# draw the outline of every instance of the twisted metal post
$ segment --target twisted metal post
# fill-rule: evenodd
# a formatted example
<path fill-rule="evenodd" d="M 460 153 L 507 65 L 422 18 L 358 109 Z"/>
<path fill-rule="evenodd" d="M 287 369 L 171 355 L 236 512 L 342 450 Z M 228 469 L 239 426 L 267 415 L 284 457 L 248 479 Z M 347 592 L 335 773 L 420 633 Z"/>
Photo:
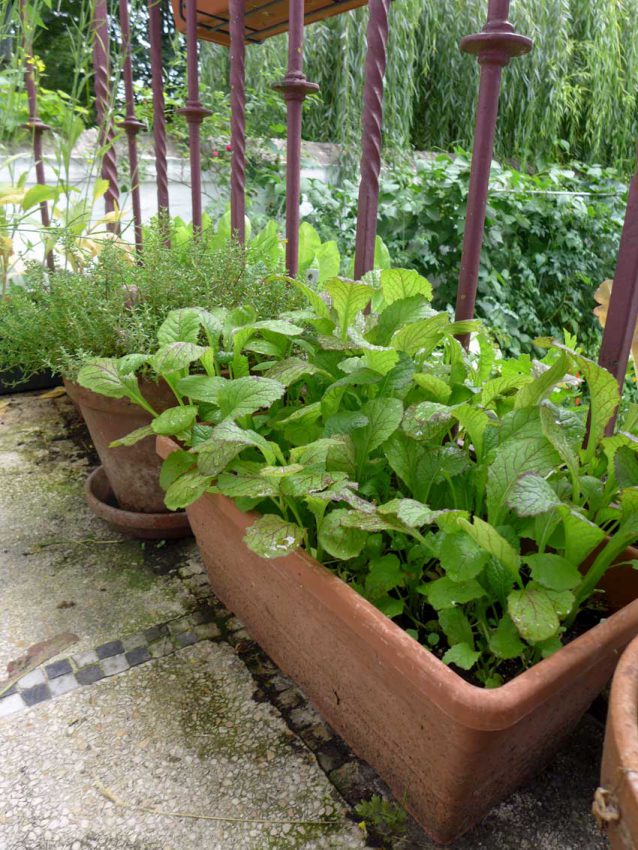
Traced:
<path fill-rule="evenodd" d="M 622 392 L 631 348 L 638 318 L 638 168 L 634 173 L 630 183 L 627 203 L 619 247 L 607 315 L 599 357 L 599 363 L 615 376 Z M 607 434 L 613 433 L 616 414 L 607 426 Z"/>
<path fill-rule="evenodd" d="M 114 147 L 114 132 L 110 107 L 109 75 L 110 71 L 109 54 L 109 38 L 107 0 L 95 0 L 92 25 L 93 31 L 93 60 L 95 79 L 94 81 L 98 124 L 100 128 L 99 145 L 102 151 L 101 177 L 109 182 L 105 194 L 105 212 L 109 213 L 115 210 L 119 201 L 119 194 L 116 153 Z M 120 232 L 117 222 L 108 223 L 107 228 L 113 232 Z"/>
<path fill-rule="evenodd" d="M 508 20 L 510 0 L 489 0 L 487 22 L 481 33 L 467 36 L 461 40 L 460 50 L 477 56 L 480 67 L 480 79 L 466 215 L 456 307 L 456 320 L 470 320 L 474 314 L 487 202 L 490 168 L 492 159 L 502 71 L 512 58 L 528 53 L 532 47 L 531 39 L 516 33 L 513 26 Z M 459 339 L 466 348 L 469 344 L 470 334 L 460 335 Z"/>
<path fill-rule="evenodd" d="M 195 236 L 201 234 L 202 216 L 201 167 L 201 150 L 200 129 L 203 119 L 211 114 L 210 110 L 204 108 L 199 98 L 198 57 L 197 28 L 197 11 L 196 0 L 187 0 L 186 16 L 187 20 L 187 64 L 188 96 L 186 106 L 180 109 L 180 113 L 185 115 L 188 125 L 191 180 L 192 218 L 193 232 Z"/>
<path fill-rule="evenodd" d="M 170 219 L 168 182 L 166 127 L 164 101 L 163 69 L 162 52 L 162 23 L 161 0 L 148 0 L 151 78 L 153 109 L 153 133 L 157 191 L 158 217 L 160 223 L 167 225 Z M 169 226 L 165 226 L 165 246 L 170 247 Z"/>
<path fill-rule="evenodd" d="M 46 185 L 42 145 L 42 134 L 51 128 L 40 120 L 37 110 L 37 95 L 33 71 L 33 60 L 31 38 L 29 34 L 26 0 L 20 0 L 20 14 L 23 37 L 24 59 L 24 80 L 28 98 L 29 118 L 24 126 L 32 132 L 36 180 L 39 185 Z M 40 201 L 40 214 L 43 227 L 48 230 L 51 223 L 47 201 Z M 54 254 L 50 249 L 46 254 L 47 266 L 51 272 L 55 269 Z"/>
<path fill-rule="evenodd" d="M 132 55 L 128 0 L 119 0 L 119 11 L 122 46 L 124 56 L 123 71 L 126 105 L 126 116 L 119 126 L 123 127 L 127 135 L 132 202 L 136 251 L 140 255 L 142 248 L 142 221 L 139 178 L 139 169 L 136 137 L 138 132 L 144 128 L 144 124 L 136 118 L 132 68 Z"/>
<path fill-rule="evenodd" d="M 274 86 L 275 90 L 281 93 L 287 103 L 287 152 L 286 175 L 286 267 L 290 276 L 296 276 L 298 270 L 300 202 L 301 142 L 303 104 L 307 95 L 319 91 L 319 85 L 308 81 L 304 73 L 304 57 L 303 53 L 304 37 L 304 0 L 289 0 L 288 66 L 286 75 L 282 81 Z"/>
<path fill-rule="evenodd" d="M 377 222 L 382 134 L 384 79 L 386 64 L 386 48 L 388 36 L 388 13 L 390 0 L 370 0 L 367 33 L 367 49 L 365 67 L 362 124 L 362 147 L 355 254 L 354 277 L 358 280 L 374 267 L 374 258 Z"/>
<path fill-rule="evenodd" d="M 245 0 L 229 0 L 230 34 L 231 137 L 231 230 L 243 244 L 245 240 L 245 37 Z"/>

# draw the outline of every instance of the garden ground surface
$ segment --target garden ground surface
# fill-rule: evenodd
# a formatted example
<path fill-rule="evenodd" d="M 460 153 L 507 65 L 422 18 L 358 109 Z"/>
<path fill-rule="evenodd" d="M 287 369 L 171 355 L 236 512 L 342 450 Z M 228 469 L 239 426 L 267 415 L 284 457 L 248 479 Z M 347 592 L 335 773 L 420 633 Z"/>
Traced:
<path fill-rule="evenodd" d="M 358 761 L 255 644 L 239 622 L 210 595 L 193 540 L 158 545 L 125 539 L 94 518 L 85 506 L 81 488 L 93 461 L 91 448 L 67 398 L 17 395 L 0 400 L 0 850 L 329 850 L 383 846 L 397 850 L 431 850 L 435 846 L 410 822 L 402 835 L 381 842 L 372 829 L 369 846 L 353 815 L 352 803 L 386 791 L 372 769 Z M 606 846 L 589 813 L 596 784 L 603 731 L 600 723 L 588 715 L 558 758 L 538 779 L 495 809 L 478 828 L 454 845 L 457 850 L 600 850 Z"/>

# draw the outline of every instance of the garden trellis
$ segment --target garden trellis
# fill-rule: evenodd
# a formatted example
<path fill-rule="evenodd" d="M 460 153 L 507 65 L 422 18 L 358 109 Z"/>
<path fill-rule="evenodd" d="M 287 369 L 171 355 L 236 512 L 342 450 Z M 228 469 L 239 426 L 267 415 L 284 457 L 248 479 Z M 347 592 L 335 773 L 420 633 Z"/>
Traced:
<path fill-rule="evenodd" d="M 365 4 L 365 0 L 347 0 L 342 3 L 313 0 L 174 0 L 173 10 L 178 28 L 187 34 L 188 99 L 182 111 L 188 121 L 193 225 L 195 235 L 202 226 L 202 210 L 200 125 L 208 112 L 199 98 L 198 43 L 199 37 L 229 46 L 231 89 L 231 223 L 234 234 L 244 240 L 245 188 L 245 46 L 287 30 L 289 34 L 288 69 L 284 79 L 275 86 L 287 102 L 286 231 L 286 263 L 289 274 L 297 273 L 302 109 L 306 95 L 317 88 L 305 78 L 303 67 L 304 25 Z M 531 40 L 517 33 L 508 19 L 510 0 L 489 0 L 486 24 L 481 32 L 462 39 L 461 49 L 478 57 L 480 76 L 470 182 L 464 230 L 456 312 L 458 320 L 473 317 L 477 287 L 502 72 L 511 60 L 530 51 Z M 362 114 L 361 169 L 354 271 L 357 280 L 373 268 L 378 202 L 389 0 L 370 0 Z M 600 362 L 623 384 L 638 312 L 638 175 L 634 175 L 630 187 L 607 321 L 600 351 Z M 108 113 L 110 52 L 106 0 L 95 0 L 93 25 L 96 102 L 102 142 L 102 177 L 110 182 L 105 197 L 106 213 L 116 209 L 119 194 L 113 132 Z M 161 45 L 162 15 L 160 0 L 149 0 L 149 35 L 152 82 L 158 213 L 168 219 L 169 211 Z M 130 55 L 128 0 L 118 0 L 122 40 L 126 115 L 122 124 L 127 134 L 136 248 L 141 249 L 141 220 L 136 136 L 141 126 L 136 118 Z M 41 135 L 45 128 L 37 117 L 36 93 L 31 72 L 26 6 L 23 2 L 25 70 L 38 183 L 41 178 Z M 40 208 L 45 226 L 46 206 Z"/>

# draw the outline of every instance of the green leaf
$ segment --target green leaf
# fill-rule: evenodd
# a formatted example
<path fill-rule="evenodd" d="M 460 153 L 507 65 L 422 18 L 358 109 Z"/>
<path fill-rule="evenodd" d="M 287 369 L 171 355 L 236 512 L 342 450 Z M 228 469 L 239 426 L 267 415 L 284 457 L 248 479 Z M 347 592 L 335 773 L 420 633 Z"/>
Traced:
<path fill-rule="evenodd" d="M 472 523 L 463 519 L 459 520 L 459 524 L 475 542 L 507 568 L 513 578 L 517 580 L 519 576 L 520 562 L 519 555 L 506 539 L 490 524 L 475 516 Z"/>
<path fill-rule="evenodd" d="M 169 510 L 177 510 L 182 509 L 193 503 L 205 493 L 211 485 L 212 479 L 210 476 L 203 475 L 196 470 L 191 470 L 186 472 L 174 480 L 167 488 L 165 496 L 165 503 Z"/>
<path fill-rule="evenodd" d="M 179 379 L 176 386 L 179 393 L 195 401 L 217 404 L 217 400 L 219 391 L 226 383 L 226 379 L 214 376 L 198 375 L 190 375 L 183 378 Z"/>
<path fill-rule="evenodd" d="M 451 646 L 458 644 L 465 644 L 474 650 L 474 640 L 472 627 L 467 617 L 460 608 L 448 608 L 440 611 L 439 616 L 439 623 Z"/>
<path fill-rule="evenodd" d="M 562 504 L 552 487 L 543 477 L 531 472 L 526 472 L 517 479 L 509 490 L 507 498 L 507 505 L 516 512 L 518 516 L 536 516 L 544 513 Z"/>
<path fill-rule="evenodd" d="M 614 458 L 614 464 L 616 480 L 618 485 L 621 489 L 633 487 L 638 485 L 638 457 L 634 450 L 625 446 L 620 446 L 617 451 Z"/>
<path fill-rule="evenodd" d="M 426 279 L 413 270 L 394 268 L 381 270 L 380 283 L 385 303 L 389 305 L 398 300 L 417 295 L 424 296 L 428 301 L 432 299 L 432 286 Z"/>
<path fill-rule="evenodd" d="M 366 367 L 385 376 L 392 370 L 397 363 L 399 358 L 399 352 L 393 349 L 386 348 L 379 350 L 374 350 L 370 349 L 365 351 L 363 357 L 363 362 Z"/>
<path fill-rule="evenodd" d="M 428 318 L 405 325 L 395 332 L 390 343 L 398 350 L 405 351 L 408 355 L 413 356 L 420 352 L 424 354 L 430 353 L 443 338 L 450 332 L 450 321 L 447 313 L 439 313 Z"/>
<path fill-rule="evenodd" d="M 304 530 L 297 525 L 273 514 L 268 514 L 259 518 L 247 531 L 244 541 L 250 549 L 262 558 L 271 559 L 287 555 L 299 548 L 304 538 Z"/>
<path fill-rule="evenodd" d="M 477 577 L 483 570 L 490 556 L 488 552 L 464 532 L 445 535 L 439 551 L 439 559 L 447 576 L 454 581 L 466 581 Z"/>
<path fill-rule="evenodd" d="M 495 378 L 487 381 L 482 388 L 480 398 L 481 404 L 485 407 L 489 407 L 495 400 L 501 396 L 507 395 L 533 380 L 530 375 L 522 374 L 513 374 Z"/>
<path fill-rule="evenodd" d="M 525 384 L 516 395 L 514 403 L 515 408 L 524 408 L 538 405 L 539 403 L 567 373 L 570 366 L 569 359 L 565 353 L 561 352 L 555 363 L 530 382 Z"/>
<path fill-rule="evenodd" d="M 573 479 L 577 479 L 579 474 L 578 443 L 578 437 L 574 437 L 571 430 L 566 426 L 561 418 L 560 410 L 546 401 L 540 405 L 540 419 L 543 432 L 546 437 L 553 446 L 566 465 Z"/>
<path fill-rule="evenodd" d="M 463 582 L 454 582 L 449 577 L 445 576 L 430 582 L 418 586 L 417 591 L 426 596 L 434 609 L 440 610 L 454 607 L 459 604 L 470 602 L 485 596 L 485 589 L 474 579 Z"/>
<path fill-rule="evenodd" d="M 518 631 L 514 622 L 508 614 L 505 614 L 499 622 L 496 628 L 489 636 L 489 647 L 492 653 L 498 658 L 505 660 L 516 658 L 520 656 L 526 648 L 520 639 Z"/>
<path fill-rule="evenodd" d="M 134 399 L 135 395 L 139 392 L 137 379 L 132 375 L 124 375 L 119 372 L 117 360 L 111 358 L 95 358 L 83 366 L 78 372 L 78 384 L 96 393 L 109 397 Z"/>
<path fill-rule="evenodd" d="M 206 348 L 192 343 L 179 341 L 165 345 L 149 358 L 149 363 L 156 373 L 162 375 L 166 375 L 186 368 L 193 362 L 197 360 L 206 352 Z"/>
<path fill-rule="evenodd" d="M 358 429 L 368 425 L 369 421 L 367 417 L 359 411 L 340 411 L 327 419 L 325 425 L 324 431 L 326 438 L 336 434 L 349 434 Z"/>
<path fill-rule="evenodd" d="M 513 590 L 508 597 L 508 611 L 521 637 L 529 643 L 534 644 L 554 636 L 558 631 L 560 623 L 552 601 L 545 591 L 539 588 L 529 588 L 522 590 Z"/>
<path fill-rule="evenodd" d="M 399 399 L 379 397 L 366 402 L 359 411 L 367 420 L 366 425 L 352 432 L 351 437 L 359 458 L 364 460 L 368 458 L 371 453 L 385 442 L 399 427 L 403 414 L 403 404 Z"/>
<path fill-rule="evenodd" d="M 465 643 L 458 643 L 451 647 L 444 655 L 442 661 L 447 665 L 453 664 L 458 667 L 464 670 L 470 670 L 476 664 L 481 654 L 479 651 L 475 651 L 472 647 Z"/>
<path fill-rule="evenodd" d="M 402 585 L 404 580 L 404 576 L 401 567 L 401 563 L 396 555 L 390 554 L 371 560 L 368 566 L 368 573 L 365 579 L 365 597 L 371 600 L 375 600 L 387 594 L 387 592 Z"/>
<path fill-rule="evenodd" d="M 363 311 L 370 302 L 375 290 L 367 285 L 335 277 L 328 281 L 324 286 L 332 298 L 333 306 L 338 317 L 341 330 L 342 339 L 346 339 L 348 329 L 359 312 Z"/>
<path fill-rule="evenodd" d="M 491 523 L 497 525 L 501 523 L 511 500 L 511 492 L 524 472 L 533 472 L 543 477 L 550 473 L 558 463 L 557 452 L 544 436 L 527 438 L 511 438 L 498 448 L 495 459 L 490 466 L 488 474 L 487 499 L 488 516 Z"/>
<path fill-rule="evenodd" d="M 402 614 L 405 606 L 402 600 L 387 595 L 373 599 L 373 604 L 383 613 L 390 618 L 396 617 Z"/>
<path fill-rule="evenodd" d="M 330 310 L 328 305 L 318 293 L 304 283 L 293 279 L 289 279 L 302 293 L 319 318 L 330 320 Z"/>
<path fill-rule="evenodd" d="M 183 308 L 171 311 L 159 328 L 157 334 L 157 339 L 160 346 L 164 346 L 174 342 L 185 342 L 197 344 L 198 340 L 201 319 L 199 311 L 195 308 Z"/>
<path fill-rule="evenodd" d="M 412 493 L 415 489 L 415 476 L 418 459 L 423 455 L 423 448 L 416 442 L 401 431 L 396 431 L 384 444 L 383 449 L 385 456 L 393 471 L 403 482 Z"/>
<path fill-rule="evenodd" d="M 378 512 L 383 515 L 392 514 L 396 516 L 407 525 L 413 528 L 417 528 L 433 523 L 437 513 L 433 511 L 426 505 L 413 499 L 405 498 L 400 499 L 396 498 L 378 507 Z"/>
<path fill-rule="evenodd" d="M 429 441 L 441 436 L 449 429 L 454 418 L 452 409 L 445 405 L 429 401 L 424 401 L 410 407 L 404 413 L 402 424 L 402 428 L 404 432 L 414 439 L 425 442 Z"/>
<path fill-rule="evenodd" d="M 562 516 L 565 539 L 564 556 L 567 560 L 575 564 L 581 564 L 587 557 L 605 538 L 605 533 L 601 528 L 574 509 L 570 509 L 566 506 L 559 509 Z"/>
<path fill-rule="evenodd" d="M 197 417 L 198 409 L 195 405 L 190 405 L 171 408 L 164 411 L 152 421 L 151 425 L 153 432 L 160 435 L 171 436 L 179 434 L 189 429 L 194 423 Z"/>
<path fill-rule="evenodd" d="M 261 435 L 253 430 L 241 428 L 231 420 L 225 420 L 216 426 L 208 438 L 197 446 L 196 450 L 198 454 L 198 468 L 207 475 L 215 475 L 222 471 L 244 448 L 249 446 L 256 447 L 262 454 L 267 463 L 274 464 L 281 455 L 281 451 L 277 445 L 268 441 Z"/>
<path fill-rule="evenodd" d="M 248 376 L 228 381 L 219 389 L 217 401 L 223 417 L 234 419 L 249 415 L 262 408 L 266 408 L 284 395 L 286 389 L 283 383 L 271 379 L 253 376 Z"/>
<path fill-rule="evenodd" d="M 337 509 L 327 514 L 319 528 L 318 541 L 324 550 L 334 557 L 343 560 L 347 560 L 360 554 L 365 544 L 367 536 L 364 532 L 357 528 L 347 526 L 342 522 L 350 512 L 344 509 Z"/>
<path fill-rule="evenodd" d="M 221 493 L 231 498 L 250 497 L 256 498 L 273 497 L 277 496 L 279 491 L 278 484 L 261 475 L 262 465 L 258 463 L 238 463 L 232 472 L 223 472 L 219 474 L 216 483 L 216 490 Z"/>
<path fill-rule="evenodd" d="M 114 448 L 122 446 L 131 446 L 142 440 L 154 434 L 154 432 L 150 424 L 136 429 L 123 437 L 113 441 L 109 444 L 109 448 Z"/>
<path fill-rule="evenodd" d="M 57 187 L 39 184 L 36 184 L 27 190 L 22 200 L 21 205 L 23 212 L 43 202 L 52 200 L 56 201 L 61 190 Z"/>
<path fill-rule="evenodd" d="M 266 373 L 267 377 L 278 381 L 288 387 L 302 378 L 310 375 L 323 374 L 328 375 L 323 370 L 306 360 L 299 357 L 291 357 L 277 363 L 268 369 Z"/>
<path fill-rule="evenodd" d="M 320 245 L 316 250 L 311 266 L 318 267 L 319 274 L 317 282 L 321 285 L 330 278 L 338 276 L 341 263 L 341 258 L 337 244 L 333 239 Z"/>
<path fill-rule="evenodd" d="M 121 376 L 135 373 L 139 369 L 148 361 L 148 355 L 144 354 L 132 353 L 121 357 L 117 361 L 117 368 Z"/>
<path fill-rule="evenodd" d="M 469 404 L 462 404 L 450 409 L 452 414 L 469 436 L 475 450 L 476 455 L 479 459 L 483 456 L 484 438 L 485 432 L 491 421 L 488 415 L 482 410 Z"/>
<path fill-rule="evenodd" d="M 453 389 L 442 379 L 430 374 L 418 373 L 413 376 L 414 382 L 432 396 L 432 401 L 444 404 L 448 401 Z"/>
<path fill-rule="evenodd" d="M 387 345 L 395 332 L 407 324 L 414 323 L 432 316 L 434 312 L 427 300 L 422 296 L 414 296 L 393 302 L 390 306 L 386 306 L 379 317 L 377 326 L 367 335 L 372 341 L 382 345 Z"/>
<path fill-rule="evenodd" d="M 195 457 L 191 454 L 184 450 L 180 449 L 174 451 L 163 461 L 160 473 L 160 485 L 162 489 L 167 490 L 169 486 L 188 470 L 195 465 Z"/>
<path fill-rule="evenodd" d="M 583 577 L 576 566 L 565 558 L 553 553 L 535 553 L 524 558 L 524 562 L 530 567 L 532 579 L 539 584 L 548 589 L 558 591 L 572 590 L 581 582 Z"/>
<path fill-rule="evenodd" d="M 299 246 L 298 257 L 298 267 L 300 272 L 304 272 L 310 265 L 316 253 L 321 248 L 321 239 L 315 228 L 307 222 L 302 222 L 299 227 L 298 242 Z"/>

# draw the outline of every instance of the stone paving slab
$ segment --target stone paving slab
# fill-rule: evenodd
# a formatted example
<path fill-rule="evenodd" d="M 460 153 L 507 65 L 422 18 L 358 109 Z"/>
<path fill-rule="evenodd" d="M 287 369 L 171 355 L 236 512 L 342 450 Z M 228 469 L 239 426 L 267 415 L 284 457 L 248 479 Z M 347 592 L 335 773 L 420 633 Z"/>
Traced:
<path fill-rule="evenodd" d="M 192 850 L 226 848 L 237 850 L 346 850 L 364 847 L 362 832 L 346 817 L 343 804 L 308 750 L 298 745 L 273 706 L 253 701 L 254 681 L 229 644 L 204 642 L 40 705 L 0 723 L 0 846 L 5 850 L 84 850 Z M 241 819 L 236 824 L 174 814 L 217 816 Z M 327 825 L 294 825 L 293 820 L 335 822 Z M 279 824 L 250 822 L 244 818 L 282 820 Z M 123 801 L 127 807 L 115 804 L 109 797 Z"/>

